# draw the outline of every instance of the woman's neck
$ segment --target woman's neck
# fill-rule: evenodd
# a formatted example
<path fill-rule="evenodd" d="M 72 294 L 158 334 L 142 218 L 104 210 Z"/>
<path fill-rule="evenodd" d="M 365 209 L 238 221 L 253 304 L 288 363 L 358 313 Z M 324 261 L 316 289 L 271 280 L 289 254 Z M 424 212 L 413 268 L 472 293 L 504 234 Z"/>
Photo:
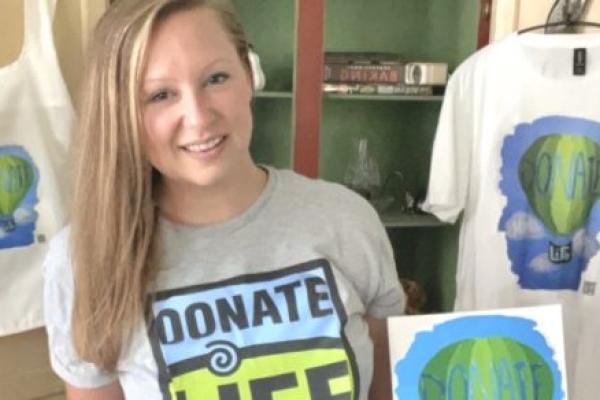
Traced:
<path fill-rule="evenodd" d="M 243 213 L 255 202 L 265 188 L 268 177 L 266 170 L 254 165 L 246 173 L 240 174 L 233 178 L 216 186 L 208 188 L 185 184 L 185 189 L 180 186 L 164 185 L 159 191 L 159 205 L 161 214 L 172 222 L 193 225 L 211 225 L 225 222 Z"/>

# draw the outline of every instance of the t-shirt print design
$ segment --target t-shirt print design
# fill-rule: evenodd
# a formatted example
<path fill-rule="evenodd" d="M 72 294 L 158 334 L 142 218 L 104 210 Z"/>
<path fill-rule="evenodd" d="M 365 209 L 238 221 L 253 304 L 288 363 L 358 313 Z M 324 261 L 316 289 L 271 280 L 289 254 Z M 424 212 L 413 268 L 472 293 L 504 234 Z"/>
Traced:
<path fill-rule="evenodd" d="M 520 286 L 527 289 L 578 290 L 582 274 L 592 257 L 598 252 L 599 244 L 596 237 L 600 229 L 600 211 L 596 201 L 600 193 L 600 124 L 589 120 L 560 116 L 550 116 L 516 126 L 514 134 L 506 137 L 503 145 L 500 189 L 508 200 L 499 223 L 499 229 L 505 233 L 513 272 L 519 277 L 518 281 Z"/>
<path fill-rule="evenodd" d="M 39 176 L 37 169 L 31 157 L 23 147 L 14 145 L 0 147 L 0 249 L 28 246 L 33 244 L 37 217 L 35 207 L 38 202 L 37 191 Z"/>
<path fill-rule="evenodd" d="M 343 331 L 346 318 L 329 262 L 321 259 L 271 272 L 241 276 L 220 282 L 158 292 L 149 304 L 151 318 L 149 336 L 159 371 L 159 383 L 165 399 L 176 400 L 265 400 L 275 398 L 281 400 L 304 399 L 356 399 L 359 392 L 357 370 L 353 353 Z"/>

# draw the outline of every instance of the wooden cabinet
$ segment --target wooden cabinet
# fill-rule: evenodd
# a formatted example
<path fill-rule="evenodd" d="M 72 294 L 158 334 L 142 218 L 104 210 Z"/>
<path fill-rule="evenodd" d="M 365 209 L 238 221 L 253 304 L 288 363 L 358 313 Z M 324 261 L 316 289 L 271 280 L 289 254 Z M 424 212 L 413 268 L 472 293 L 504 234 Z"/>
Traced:
<path fill-rule="evenodd" d="M 324 50 L 351 51 L 377 51 L 398 53 L 407 61 L 449 62 L 451 70 L 477 49 L 480 23 L 487 18 L 489 0 L 467 0 L 444 1 L 416 0 L 262 0 L 259 4 L 245 0 L 234 0 L 235 5 L 251 41 L 261 58 L 267 77 L 267 91 L 257 94 L 254 102 L 255 126 L 252 150 L 257 161 L 292 168 L 306 175 L 341 182 L 360 138 L 367 138 L 371 154 L 377 159 L 383 181 L 399 170 L 404 178 L 402 185 L 414 196 L 424 196 L 427 184 L 432 143 L 443 96 L 429 96 L 423 97 L 322 95 L 321 90 L 323 55 Z M 457 232 L 457 227 L 444 225 L 427 216 L 407 215 L 393 208 L 381 213 L 394 245 L 400 276 L 416 279 L 424 285 L 430 297 L 429 310 L 449 310 L 453 303 Z"/>
<path fill-rule="evenodd" d="M 253 109 L 255 120 L 252 144 L 252 152 L 259 162 L 283 168 L 290 167 L 292 163 L 294 74 L 296 9 L 293 1 L 264 0 L 258 5 L 254 1 L 236 0 L 235 6 L 251 43 L 260 57 L 262 66 L 268 81 L 265 90 L 257 93 L 253 101 Z"/>

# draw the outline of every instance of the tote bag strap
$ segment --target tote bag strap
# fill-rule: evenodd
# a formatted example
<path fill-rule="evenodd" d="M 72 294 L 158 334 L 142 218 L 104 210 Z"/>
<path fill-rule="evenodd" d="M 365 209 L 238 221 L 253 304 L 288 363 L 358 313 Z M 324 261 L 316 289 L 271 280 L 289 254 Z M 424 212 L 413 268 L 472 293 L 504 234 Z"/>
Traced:
<path fill-rule="evenodd" d="M 24 21 L 24 48 L 28 51 L 46 51 L 50 50 L 54 53 L 55 51 L 54 46 L 52 24 L 55 12 L 57 0 L 24 0 L 24 12 L 25 16 Z"/>

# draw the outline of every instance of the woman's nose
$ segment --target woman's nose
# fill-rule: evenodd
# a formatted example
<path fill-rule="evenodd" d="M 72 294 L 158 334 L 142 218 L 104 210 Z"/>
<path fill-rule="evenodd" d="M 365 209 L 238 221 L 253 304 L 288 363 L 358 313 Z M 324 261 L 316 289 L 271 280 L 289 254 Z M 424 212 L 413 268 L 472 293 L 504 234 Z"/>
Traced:
<path fill-rule="evenodd" d="M 182 97 L 182 111 L 183 123 L 185 127 L 197 128 L 198 127 L 205 127 L 211 124 L 215 117 L 215 111 L 212 106 L 209 96 L 204 95 L 200 93 L 190 93 Z"/>

